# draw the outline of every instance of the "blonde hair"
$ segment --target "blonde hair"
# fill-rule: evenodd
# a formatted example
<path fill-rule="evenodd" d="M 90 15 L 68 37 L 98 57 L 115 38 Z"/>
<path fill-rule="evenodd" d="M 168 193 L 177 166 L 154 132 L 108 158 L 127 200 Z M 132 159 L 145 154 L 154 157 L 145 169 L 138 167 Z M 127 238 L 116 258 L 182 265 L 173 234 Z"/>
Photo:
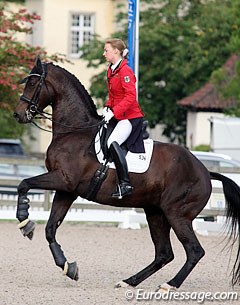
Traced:
<path fill-rule="evenodd" d="M 125 44 L 121 39 L 115 38 L 108 38 L 107 40 L 106 38 L 105 44 L 109 44 L 113 47 L 111 48 L 118 49 L 120 51 L 120 55 L 124 57 L 126 57 L 128 52 L 128 51 Z"/>

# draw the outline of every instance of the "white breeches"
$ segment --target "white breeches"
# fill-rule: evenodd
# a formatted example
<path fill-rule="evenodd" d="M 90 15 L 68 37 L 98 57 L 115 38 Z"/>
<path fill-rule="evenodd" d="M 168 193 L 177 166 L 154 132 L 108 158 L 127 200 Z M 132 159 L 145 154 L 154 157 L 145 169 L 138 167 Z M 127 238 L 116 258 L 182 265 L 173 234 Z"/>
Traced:
<path fill-rule="evenodd" d="M 131 133 L 132 129 L 132 125 L 129 120 L 125 119 L 126 120 L 120 120 L 115 127 L 108 140 L 107 143 L 108 148 L 110 147 L 111 143 L 115 141 L 120 145 L 127 140 L 127 139 Z"/>

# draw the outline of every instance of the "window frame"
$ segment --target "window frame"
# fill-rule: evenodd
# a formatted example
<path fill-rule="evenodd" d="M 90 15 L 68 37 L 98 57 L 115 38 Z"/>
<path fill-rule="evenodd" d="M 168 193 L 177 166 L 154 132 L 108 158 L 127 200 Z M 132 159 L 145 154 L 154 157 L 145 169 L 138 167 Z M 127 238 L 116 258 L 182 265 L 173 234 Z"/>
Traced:
<path fill-rule="evenodd" d="M 81 47 L 92 38 L 95 33 L 95 22 L 96 16 L 95 18 L 95 13 L 91 12 L 70 12 L 70 24 L 69 31 L 70 29 L 69 48 L 69 54 L 70 58 L 79 58 L 81 55 L 81 51 L 78 50 L 78 52 L 73 52 L 75 48 L 79 49 Z M 78 17 L 78 24 L 74 25 L 73 26 L 74 16 Z M 89 21 L 90 25 L 86 25 L 84 24 L 87 20 L 84 19 L 89 16 Z M 75 45 L 74 44 L 73 32 L 77 33 Z M 85 36 L 89 31 L 89 39 L 85 40 Z"/>

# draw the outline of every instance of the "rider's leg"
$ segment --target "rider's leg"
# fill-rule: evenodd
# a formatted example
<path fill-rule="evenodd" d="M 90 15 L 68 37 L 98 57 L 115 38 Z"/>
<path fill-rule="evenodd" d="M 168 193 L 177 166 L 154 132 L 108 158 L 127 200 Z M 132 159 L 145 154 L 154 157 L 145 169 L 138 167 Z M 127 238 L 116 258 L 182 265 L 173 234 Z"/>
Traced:
<path fill-rule="evenodd" d="M 130 135 L 132 131 L 132 125 L 129 120 L 125 119 L 127 120 L 122 120 L 117 123 L 107 141 L 108 148 L 110 148 L 111 143 L 115 141 L 116 142 L 120 145 L 126 141 Z"/>
<path fill-rule="evenodd" d="M 121 148 L 117 142 L 113 142 L 110 146 L 110 152 L 115 164 L 119 182 L 118 189 L 115 193 L 112 194 L 112 197 L 117 199 L 121 199 L 123 197 L 132 193 L 132 185 L 131 187 L 129 176 L 127 164 L 125 157 Z"/>
<path fill-rule="evenodd" d="M 130 183 L 127 164 L 125 157 L 122 150 L 120 146 L 129 136 L 132 130 L 132 126 L 129 120 L 123 120 L 118 122 L 111 135 L 108 140 L 108 145 L 110 152 L 115 164 L 119 182 L 118 190 L 114 193 L 113 192 L 112 197 L 119 199 L 121 199 L 123 196 L 130 195 L 132 191 L 132 187 Z"/>

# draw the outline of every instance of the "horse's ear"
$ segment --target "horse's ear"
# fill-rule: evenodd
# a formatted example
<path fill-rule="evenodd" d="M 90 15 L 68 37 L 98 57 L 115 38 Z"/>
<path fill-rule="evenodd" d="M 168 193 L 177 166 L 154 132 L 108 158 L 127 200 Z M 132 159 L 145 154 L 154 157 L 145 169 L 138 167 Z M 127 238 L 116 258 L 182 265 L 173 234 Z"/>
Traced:
<path fill-rule="evenodd" d="M 42 67 L 42 63 L 39 55 L 38 55 L 35 62 L 35 65 L 40 75 L 41 73 L 42 75 L 43 70 Z"/>

